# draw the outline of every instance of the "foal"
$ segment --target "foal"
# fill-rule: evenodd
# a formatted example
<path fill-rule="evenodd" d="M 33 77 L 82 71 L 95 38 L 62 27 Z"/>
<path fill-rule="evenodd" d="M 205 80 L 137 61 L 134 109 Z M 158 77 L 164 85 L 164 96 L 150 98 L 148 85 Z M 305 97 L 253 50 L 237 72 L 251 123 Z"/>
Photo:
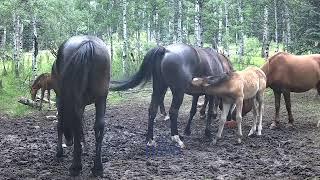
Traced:
<path fill-rule="evenodd" d="M 241 127 L 242 115 L 243 101 L 249 99 L 254 99 L 258 102 L 259 108 L 259 122 L 257 135 L 261 135 L 262 125 L 263 101 L 264 95 L 264 91 L 266 88 L 266 76 L 262 70 L 256 67 L 249 67 L 244 70 L 236 72 L 230 72 L 232 73 L 229 79 L 222 82 L 218 85 L 211 85 L 211 83 L 215 81 L 215 77 L 193 78 L 192 84 L 196 86 L 201 86 L 204 90 L 206 94 L 211 95 L 215 95 L 221 97 L 223 105 L 223 108 L 221 116 L 219 125 L 219 129 L 217 133 L 215 143 L 219 138 L 220 140 L 223 129 L 229 110 L 234 103 L 236 106 L 236 118 L 238 129 L 238 143 L 241 143 L 242 131 Z M 253 109 L 254 118 L 253 125 L 248 135 L 249 136 L 253 134 L 256 130 L 257 120 L 257 109 L 256 102 L 254 102 Z"/>
<path fill-rule="evenodd" d="M 43 100 L 44 98 L 44 94 L 46 90 L 47 92 L 47 96 L 49 103 L 49 108 L 51 108 L 50 94 L 50 90 L 53 89 L 54 89 L 53 80 L 50 73 L 44 73 L 40 75 L 39 75 L 33 83 L 31 87 L 30 94 L 31 92 L 31 97 L 33 101 L 36 99 L 36 95 L 39 89 L 41 89 L 41 93 L 40 110 L 42 107 Z"/>

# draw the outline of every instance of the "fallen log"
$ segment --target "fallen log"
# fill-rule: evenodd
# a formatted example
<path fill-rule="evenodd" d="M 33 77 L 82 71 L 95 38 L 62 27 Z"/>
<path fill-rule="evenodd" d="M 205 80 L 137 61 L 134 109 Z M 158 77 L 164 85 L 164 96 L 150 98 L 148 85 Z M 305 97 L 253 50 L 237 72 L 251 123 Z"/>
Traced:
<path fill-rule="evenodd" d="M 37 98 L 36 101 L 37 103 L 39 101 L 40 103 L 41 98 L 38 94 L 36 97 Z M 49 100 L 46 98 L 43 99 L 44 102 L 49 103 Z M 51 104 L 54 104 L 57 103 L 51 100 L 50 101 Z"/>
<path fill-rule="evenodd" d="M 40 108 L 40 103 L 34 101 L 30 99 L 23 97 L 21 97 L 18 101 L 19 103 L 30 106 L 34 108 Z"/>

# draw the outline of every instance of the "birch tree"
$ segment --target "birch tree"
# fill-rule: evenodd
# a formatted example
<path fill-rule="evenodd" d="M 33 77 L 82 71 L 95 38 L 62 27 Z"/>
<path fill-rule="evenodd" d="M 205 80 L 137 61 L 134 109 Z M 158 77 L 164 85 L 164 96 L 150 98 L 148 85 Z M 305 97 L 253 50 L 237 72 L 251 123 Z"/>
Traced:
<path fill-rule="evenodd" d="M 32 52 L 33 50 L 32 61 L 32 71 L 33 79 L 34 81 L 37 76 L 37 63 L 36 59 L 38 54 L 38 45 L 37 34 L 36 19 L 36 15 L 33 15 L 32 22 L 33 31 L 32 35 L 33 39 L 33 45 Z"/>
<path fill-rule="evenodd" d="M 229 49 L 229 25 L 228 10 L 228 1 L 226 0 L 224 2 L 225 18 L 225 37 L 224 48 L 226 56 L 228 57 L 230 56 Z"/>
<path fill-rule="evenodd" d="M 268 58 L 268 43 L 269 33 L 268 22 L 268 18 L 269 12 L 267 6 L 264 7 L 263 29 L 263 37 L 262 42 L 263 40 L 262 45 L 261 56 L 266 59 Z"/>
<path fill-rule="evenodd" d="M 238 53 L 239 57 L 239 61 L 242 61 L 244 52 L 244 39 L 243 24 L 244 22 L 243 18 L 242 5 L 242 1 L 240 0 L 238 0 L 238 7 L 239 19 L 238 17 L 240 24 L 239 41 L 239 49 Z"/>
<path fill-rule="evenodd" d="M 127 76 L 128 74 L 128 69 L 127 65 L 128 65 L 127 61 L 128 57 L 127 58 L 128 50 L 128 43 L 127 26 L 127 2 L 128 1 L 124 0 L 122 2 L 123 14 L 122 12 L 123 20 L 122 18 L 123 22 L 123 46 L 122 63 L 122 70 L 123 74 Z"/>
<path fill-rule="evenodd" d="M 177 38 L 177 42 L 182 42 L 182 0 L 178 0 L 178 5 L 177 20 L 178 18 L 177 23 L 178 23 L 177 26 L 177 33 L 178 37 Z"/>
<path fill-rule="evenodd" d="M 22 41 L 23 25 L 20 20 L 20 15 L 17 15 L 15 11 L 13 14 L 13 19 L 14 31 L 13 40 L 14 48 L 13 55 L 14 65 L 14 69 L 16 77 L 19 77 L 20 63 L 21 56 L 22 52 Z"/>
<path fill-rule="evenodd" d="M 274 18 L 275 22 L 275 38 L 276 48 L 275 52 L 278 52 L 279 50 L 278 34 L 278 21 L 277 6 L 277 0 L 274 0 L 274 16 L 275 20 Z"/>
<path fill-rule="evenodd" d="M 285 48 L 288 52 L 290 50 L 291 38 L 291 25 L 289 11 L 288 5 L 286 3 L 284 4 L 285 10 L 285 21 L 286 29 L 285 34 L 286 32 L 285 37 Z"/>
<path fill-rule="evenodd" d="M 203 43 L 202 34 L 203 34 L 202 29 L 203 31 L 202 25 L 202 21 L 201 23 L 202 19 L 201 15 L 202 13 L 202 5 L 203 1 L 201 0 L 196 0 L 195 3 L 195 32 L 196 46 L 199 47 L 203 47 Z"/>

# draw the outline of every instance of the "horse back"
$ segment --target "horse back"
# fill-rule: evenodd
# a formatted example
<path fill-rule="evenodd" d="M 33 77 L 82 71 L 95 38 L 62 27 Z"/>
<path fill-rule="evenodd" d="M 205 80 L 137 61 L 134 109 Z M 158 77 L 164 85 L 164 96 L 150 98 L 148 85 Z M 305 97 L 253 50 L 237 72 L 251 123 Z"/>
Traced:
<path fill-rule="evenodd" d="M 314 88 L 320 79 L 320 59 L 319 55 L 294 55 L 286 53 L 279 53 L 269 59 L 269 61 L 264 66 L 268 68 L 263 68 L 267 75 L 268 85 L 273 88 L 282 89 L 286 89 L 293 92 L 303 92 L 308 90 Z"/>

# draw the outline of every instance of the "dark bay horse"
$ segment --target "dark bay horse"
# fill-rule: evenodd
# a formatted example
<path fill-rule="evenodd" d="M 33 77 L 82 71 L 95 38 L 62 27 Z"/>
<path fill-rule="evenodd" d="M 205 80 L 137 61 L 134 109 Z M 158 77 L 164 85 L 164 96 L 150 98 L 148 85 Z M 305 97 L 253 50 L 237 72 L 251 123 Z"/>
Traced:
<path fill-rule="evenodd" d="M 36 95 L 39 89 L 41 89 L 40 110 L 42 107 L 42 105 L 45 91 L 47 91 L 47 93 L 49 104 L 49 108 L 51 107 L 50 96 L 50 90 L 54 88 L 54 83 L 51 77 L 51 74 L 49 73 L 43 73 L 36 78 L 31 87 L 30 94 L 31 92 L 31 97 L 33 101 L 36 99 Z"/>
<path fill-rule="evenodd" d="M 103 41 L 96 37 L 88 36 L 75 36 L 64 42 L 59 48 L 56 60 L 52 68 L 52 76 L 56 83 L 57 91 L 58 123 L 57 127 L 58 131 L 57 157 L 59 158 L 63 156 L 62 142 L 62 135 L 64 135 L 67 143 L 70 147 L 73 143 L 73 157 L 72 164 L 69 169 L 71 176 L 78 176 L 82 168 L 81 158 L 82 150 L 81 144 L 80 142 L 83 135 L 83 124 L 82 119 L 85 106 L 95 102 L 96 116 L 94 125 L 96 148 L 94 162 L 92 172 L 94 176 L 101 176 L 103 172 L 103 168 L 101 158 L 101 151 L 102 141 L 104 134 L 104 127 L 105 123 L 104 119 L 106 104 L 106 98 L 108 93 L 110 78 L 110 58 L 106 44 Z"/>
<path fill-rule="evenodd" d="M 229 77 L 229 71 L 225 69 L 221 60 L 222 56 L 215 51 L 209 48 L 194 48 L 185 44 L 173 44 L 165 47 L 160 46 L 152 49 L 146 54 L 138 72 L 128 79 L 119 84 L 116 85 L 110 89 L 115 91 L 126 90 L 135 87 L 142 83 L 146 82 L 152 78 L 153 91 L 151 101 L 149 108 L 149 115 L 147 137 L 147 145 L 155 145 L 155 141 L 153 139 L 153 130 L 154 122 L 158 109 L 159 104 L 163 101 L 167 88 L 169 87 L 172 93 L 172 103 L 169 112 L 171 124 L 171 137 L 174 142 L 178 143 L 181 148 L 185 147 L 178 134 L 177 121 L 179 109 L 183 101 L 184 95 L 186 93 L 192 95 L 203 95 L 203 91 L 201 88 L 193 86 L 191 83 L 193 77 L 210 76 L 214 76 L 217 83 Z M 210 98 L 209 103 L 213 103 L 213 98 Z M 210 117 L 212 113 L 208 113 L 208 120 Z M 212 112 L 212 107 L 208 110 Z M 196 103 L 194 103 L 196 109 Z"/>
<path fill-rule="evenodd" d="M 275 119 L 269 128 L 274 128 L 278 126 L 279 122 L 279 114 L 281 94 L 283 94 L 288 114 L 289 124 L 291 127 L 294 121 L 291 110 L 290 92 L 300 93 L 305 92 L 311 89 L 316 88 L 320 95 L 320 54 L 306 55 L 294 55 L 287 53 L 283 52 L 279 52 L 270 58 L 268 60 L 261 68 L 265 73 L 267 77 L 267 86 L 273 90 L 275 99 Z"/>

